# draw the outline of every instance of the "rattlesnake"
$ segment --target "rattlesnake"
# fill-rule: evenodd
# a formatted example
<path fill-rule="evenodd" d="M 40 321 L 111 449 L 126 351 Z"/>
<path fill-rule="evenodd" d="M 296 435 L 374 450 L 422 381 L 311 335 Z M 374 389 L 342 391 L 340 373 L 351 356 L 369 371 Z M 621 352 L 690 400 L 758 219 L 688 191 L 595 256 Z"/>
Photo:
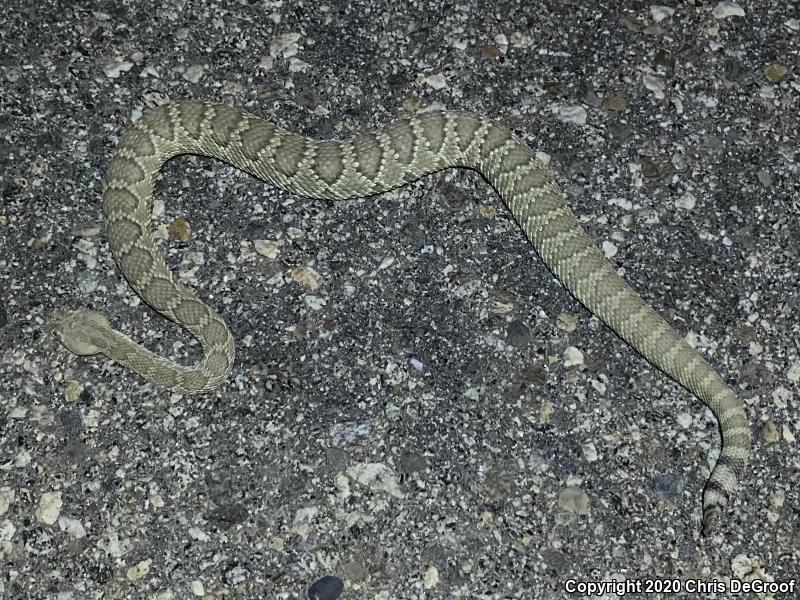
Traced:
<path fill-rule="evenodd" d="M 124 276 L 139 296 L 157 312 L 188 330 L 201 343 L 205 358 L 195 366 L 182 366 L 153 353 L 111 328 L 106 318 L 93 310 L 55 311 L 49 325 L 64 347 L 79 355 L 103 354 L 162 386 L 187 393 L 208 392 L 228 378 L 234 359 L 234 340 L 223 319 L 188 288 L 177 282 L 157 251 L 149 228 L 154 181 L 162 165 L 174 155 L 190 153 L 215 157 L 283 189 L 312 198 L 337 199 L 361 197 L 384 192 L 441 169 L 458 166 L 478 170 L 497 191 L 545 263 L 575 297 L 648 360 L 691 391 L 710 408 L 718 420 L 722 439 L 720 454 L 703 492 L 703 534 L 716 530 L 723 510 L 748 461 L 752 434 L 738 398 L 701 356 L 625 283 L 579 225 L 549 169 L 507 129 L 481 115 L 465 112 L 432 111 L 394 121 L 379 132 L 361 134 L 347 141 L 314 141 L 284 130 L 267 121 L 227 105 L 188 100 L 160 107 L 145 114 L 122 138 L 108 168 L 103 199 L 103 210 L 110 248 Z"/>

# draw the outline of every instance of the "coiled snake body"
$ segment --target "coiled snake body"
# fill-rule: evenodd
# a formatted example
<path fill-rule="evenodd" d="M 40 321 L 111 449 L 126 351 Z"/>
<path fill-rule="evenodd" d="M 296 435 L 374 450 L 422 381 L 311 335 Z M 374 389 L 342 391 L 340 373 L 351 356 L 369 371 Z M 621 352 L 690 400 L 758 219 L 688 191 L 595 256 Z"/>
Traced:
<path fill-rule="evenodd" d="M 546 264 L 575 297 L 653 364 L 691 391 L 712 410 L 720 425 L 722 449 L 703 493 L 703 533 L 713 532 L 749 458 L 751 435 L 745 413 L 735 394 L 693 348 L 624 282 L 579 225 L 548 168 L 539 161 L 529 147 L 503 127 L 481 115 L 465 112 L 430 112 L 397 120 L 378 132 L 361 134 L 347 141 L 314 141 L 284 130 L 265 120 L 229 106 L 196 101 L 185 101 L 151 110 L 124 134 L 108 168 L 103 199 L 103 211 L 111 250 L 122 272 L 136 293 L 157 312 L 188 330 L 201 343 L 205 358 L 195 366 L 181 366 L 148 350 L 112 328 L 100 312 L 56 310 L 49 325 L 63 345 L 78 355 L 103 354 L 162 386 L 187 393 L 209 392 L 229 376 L 234 358 L 234 340 L 223 319 L 188 288 L 177 282 L 155 247 L 149 228 L 154 181 L 163 163 L 175 155 L 190 153 L 218 158 L 281 188 L 310 198 L 343 199 L 379 194 L 437 170 L 458 166 L 478 170 L 496 190 Z"/>

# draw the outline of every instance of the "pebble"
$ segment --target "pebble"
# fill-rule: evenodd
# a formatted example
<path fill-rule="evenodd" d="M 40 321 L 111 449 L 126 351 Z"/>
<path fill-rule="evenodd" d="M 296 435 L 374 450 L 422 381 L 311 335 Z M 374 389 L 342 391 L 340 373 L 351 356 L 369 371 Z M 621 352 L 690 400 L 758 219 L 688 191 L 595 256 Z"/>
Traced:
<path fill-rule="evenodd" d="M 479 211 L 482 217 L 489 219 L 494 219 L 496 216 L 497 210 L 495 206 L 487 203 L 484 203 L 479 206 Z"/>
<path fill-rule="evenodd" d="M 400 458 L 400 468 L 402 472 L 408 474 L 423 471 L 428 468 L 427 459 L 421 454 L 417 452 L 410 452 Z"/>
<path fill-rule="evenodd" d="M 151 562 L 150 558 L 145 560 L 141 561 L 131 567 L 127 569 L 126 575 L 129 580 L 134 581 L 138 580 L 144 577 L 149 573 Z"/>
<path fill-rule="evenodd" d="M 773 444 L 779 442 L 781 438 L 781 434 L 774 423 L 771 421 L 767 421 L 764 425 L 762 429 L 762 435 L 765 442 L 769 444 Z"/>
<path fill-rule="evenodd" d="M 11 504 L 14 502 L 15 494 L 14 490 L 9 487 L 2 487 L 0 490 L 0 517 L 7 512 Z"/>
<path fill-rule="evenodd" d="M 378 270 L 384 270 L 388 268 L 395 262 L 395 258 L 393 257 L 385 257 L 381 262 L 378 267 Z"/>
<path fill-rule="evenodd" d="M 604 110 L 616 112 L 622 112 L 626 107 L 626 100 L 623 96 L 619 95 L 604 96 L 601 106 Z"/>
<path fill-rule="evenodd" d="M 312 310 L 317 311 L 322 309 L 326 304 L 325 298 L 313 295 L 306 295 L 304 298 L 304 303 Z"/>
<path fill-rule="evenodd" d="M 615 197 L 608 200 L 608 205 L 618 206 L 626 210 L 632 210 L 633 206 L 632 202 L 622 197 Z"/>
<path fill-rule="evenodd" d="M 665 99 L 665 82 L 662 78 L 652 74 L 646 73 L 642 75 L 642 82 L 645 87 L 652 92 L 657 99 Z"/>
<path fill-rule="evenodd" d="M 308 266 L 304 266 L 291 270 L 291 276 L 294 281 L 312 290 L 318 290 L 321 286 L 322 278 L 316 270 Z"/>
<path fill-rule="evenodd" d="M 766 66 L 763 70 L 765 77 L 770 81 L 774 82 L 779 80 L 785 76 L 789 69 L 783 65 L 777 63 L 773 63 Z"/>
<path fill-rule="evenodd" d="M 109 78 L 115 79 L 119 77 L 123 73 L 129 71 L 133 67 L 133 63 L 128 61 L 116 61 L 106 64 L 103 68 L 104 74 Z"/>
<path fill-rule="evenodd" d="M 789 369 L 787 373 L 787 378 L 792 382 L 796 382 L 800 381 L 800 360 L 795 360 L 792 365 Z"/>
<path fill-rule="evenodd" d="M 373 491 L 380 491 L 399 499 L 404 498 L 393 472 L 388 466 L 382 463 L 358 463 L 347 468 L 346 472 L 349 477 L 357 482 Z"/>
<path fill-rule="evenodd" d="M 333 576 L 324 576 L 312 584 L 308 591 L 308 596 L 309 600 L 336 600 L 340 595 L 344 588 L 344 583 L 340 578 Z"/>
<path fill-rule="evenodd" d="M 655 490 L 661 495 L 666 498 L 676 498 L 680 496 L 686 484 L 686 479 L 683 475 L 677 474 L 663 474 L 653 478 L 652 483 Z"/>
<path fill-rule="evenodd" d="M 583 365 L 585 361 L 583 352 L 576 347 L 570 346 L 564 350 L 563 355 L 564 366 L 569 367 L 574 366 Z"/>
<path fill-rule="evenodd" d="M 422 81 L 430 87 L 435 90 L 439 90 L 445 88 L 447 85 L 446 80 L 443 74 L 439 73 L 427 77 Z"/>
<path fill-rule="evenodd" d="M 481 58 L 488 60 L 497 60 L 500 56 L 500 50 L 496 46 L 492 45 L 485 45 L 481 47 Z"/>
<path fill-rule="evenodd" d="M 773 402 L 777 408 L 782 409 L 786 408 L 788 403 L 791 399 L 792 395 L 791 391 L 786 388 L 782 386 L 780 386 L 774 390 L 771 395 Z"/>
<path fill-rule="evenodd" d="M 583 445 L 582 448 L 583 454 L 586 461 L 591 463 L 597 461 L 599 457 L 595 444 L 590 442 Z"/>
<path fill-rule="evenodd" d="M 523 348 L 529 343 L 531 336 L 529 328 L 525 324 L 518 320 L 515 320 L 510 323 L 507 329 L 507 343 L 517 348 Z"/>
<path fill-rule="evenodd" d="M 38 521 L 50 525 L 54 524 L 58 519 L 62 506 L 61 492 L 57 491 L 43 493 L 40 499 L 35 515 Z"/>
<path fill-rule="evenodd" d="M 184 72 L 182 76 L 186 80 L 192 83 L 196 83 L 200 81 L 204 74 L 205 70 L 203 66 L 195 64 L 188 67 Z"/>
<path fill-rule="evenodd" d="M 435 566 L 431 566 L 426 569 L 423 579 L 423 584 L 426 589 L 431 589 L 435 587 L 439 582 L 439 575 L 438 570 Z"/>
<path fill-rule="evenodd" d="M 278 242 L 270 240 L 254 240 L 254 248 L 257 253 L 269 259 L 274 260 L 280 252 Z"/>
<path fill-rule="evenodd" d="M 561 330 L 567 332 L 572 332 L 576 330 L 577 326 L 577 317 L 574 315 L 566 313 L 560 313 L 557 319 L 556 326 Z"/>
<path fill-rule="evenodd" d="M 279 35 L 274 37 L 270 45 L 269 53 L 271 57 L 275 58 L 279 57 L 290 58 L 294 56 L 298 53 L 299 47 L 298 43 L 301 37 L 300 33 L 292 32 Z"/>
<path fill-rule="evenodd" d="M 494 36 L 494 41 L 498 48 L 502 53 L 502 54 L 506 54 L 509 46 L 509 41 L 507 37 L 504 33 L 499 33 Z"/>
<path fill-rule="evenodd" d="M 675 202 L 675 207 L 685 210 L 692 210 L 696 205 L 696 197 L 692 193 L 687 191 L 678 198 Z"/>
<path fill-rule="evenodd" d="M 71 517 L 58 517 L 58 525 L 61 529 L 63 531 L 72 537 L 79 539 L 86 537 L 86 529 L 80 521 Z"/>
<path fill-rule="evenodd" d="M 554 110 L 556 117 L 559 120 L 565 123 L 569 123 L 578 125 L 582 125 L 586 124 L 588 116 L 586 109 L 578 105 L 574 105 L 570 106 L 560 106 L 555 108 Z"/>
<path fill-rule="evenodd" d="M 659 23 L 665 19 L 672 16 L 675 12 L 675 8 L 667 6 L 661 5 L 655 5 L 650 7 L 651 16 L 653 20 L 657 23 Z"/>
<path fill-rule="evenodd" d="M 356 422 L 345 422 L 335 423 L 329 430 L 329 436 L 334 447 L 338 447 L 360 443 L 366 440 L 372 431 L 373 425 L 372 421 Z"/>
<path fill-rule="evenodd" d="M 731 564 L 731 571 L 734 576 L 740 580 L 751 581 L 754 579 L 766 580 L 771 581 L 772 579 L 764 570 L 764 565 L 763 560 L 756 556 L 751 556 L 744 554 L 739 554 L 732 559 Z"/>
<path fill-rule="evenodd" d="M 188 241 L 191 235 L 191 227 L 188 221 L 182 217 L 178 217 L 167 225 L 167 231 L 172 238 L 182 241 Z"/>
<path fill-rule="evenodd" d="M 559 493 L 558 503 L 559 508 L 568 513 L 579 515 L 588 515 L 590 511 L 590 502 L 587 493 L 581 488 L 577 486 L 568 486 Z"/>
<path fill-rule="evenodd" d="M 538 420 L 541 424 L 545 425 L 549 423 L 555 411 L 555 406 L 552 402 L 545 400 L 541 404 L 538 416 Z"/>
<path fill-rule="evenodd" d="M 717 4 L 713 10 L 713 16 L 718 19 L 728 18 L 735 16 L 740 17 L 745 17 L 745 11 L 740 5 L 735 2 L 729 1 L 722 1 Z"/>
<path fill-rule="evenodd" d="M 305 237 L 305 233 L 303 230 L 296 227 L 288 227 L 286 230 L 286 234 L 289 239 L 293 240 L 297 240 L 301 239 Z"/>

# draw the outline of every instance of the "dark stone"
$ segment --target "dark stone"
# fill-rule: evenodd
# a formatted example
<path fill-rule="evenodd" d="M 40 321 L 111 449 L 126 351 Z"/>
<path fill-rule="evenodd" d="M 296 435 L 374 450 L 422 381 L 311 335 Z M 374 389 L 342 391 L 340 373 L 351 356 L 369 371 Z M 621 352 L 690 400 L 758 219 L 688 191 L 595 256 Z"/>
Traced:
<path fill-rule="evenodd" d="M 670 473 L 656 476 L 652 479 L 653 487 L 657 493 L 666 498 L 675 498 L 682 494 L 684 488 L 686 483 L 686 478 L 681 474 Z"/>
<path fill-rule="evenodd" d="M 521 321 L 515 320 L 510 323 L 507 329 L 507 342 L 511 345 L 517 348 L 524 348 L 530 341 L 531 336 L 529 328 L 523 323 Z"/>
<path fill-rule="evenodd" d="M 344 587 L 343 581 L 337 577 L 333 576 L 325 576 L 313 583 L 308 590 L 308 596 L 309 600 L 336 600 L 342 592 Z"/>

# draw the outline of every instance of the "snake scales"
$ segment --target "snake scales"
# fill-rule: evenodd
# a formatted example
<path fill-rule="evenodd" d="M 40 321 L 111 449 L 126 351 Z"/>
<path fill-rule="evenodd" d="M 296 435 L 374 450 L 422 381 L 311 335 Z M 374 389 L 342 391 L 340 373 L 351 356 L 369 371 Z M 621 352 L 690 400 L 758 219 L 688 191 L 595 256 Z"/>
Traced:
<path fill-rule="evenodd" d="M 173 156 L 189 153 L 215 157 L 285 190 L 313 198 L 338 199 L 361 197 L 384 192 L 435 171 L 456 166 L 476 169 L 492 184 L 548 267 L 582 303 L 653 364 L 694 393 L 714 412 L 720 427 L 723 447 L 703 493 L 703 534 L 716 530 L 724 508 L 749 458 L 751 434 L 744 410 L 734 393 L 696 351 L 641 299 L 620 277 L 579 225 L 549 170 L 509 130 L 480 115 L 464 112 L 431 112 L 397 120 L 378 132 L 361 134 L 347 141 L 316 141 L 288 132 L 265 120 L 229 106 L 187 100 L 150 111 L 124 134 L 108 168 L 103 199 L 103 210 L 110 247 L 122 273 L 139 296 L 157 312 L 188 330 L 202 344 L 204 359 L 197 365 L 185 367 L 155 354 L 110 327 L 106 318 L 93 310 L 55 311 L 49 324 L 63 346 L 80 355 L 102 354 L 160 385 L 186 393 L 207 392 L 228 378 L 234 359 L 234 339 L 222 318 L 186 287 L 176 281 L 154 244 L 149 228 L 154 181 L 162 165 Z"/>

